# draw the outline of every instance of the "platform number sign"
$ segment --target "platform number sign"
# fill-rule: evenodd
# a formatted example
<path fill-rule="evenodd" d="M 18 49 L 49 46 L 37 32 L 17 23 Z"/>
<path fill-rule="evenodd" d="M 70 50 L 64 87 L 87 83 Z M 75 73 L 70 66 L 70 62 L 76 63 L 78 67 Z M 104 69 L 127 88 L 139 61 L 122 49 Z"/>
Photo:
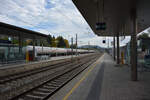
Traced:
<path fill-rule="evenodd" d="M 96 23 L 96 30 L 106 30 L 106 23 L 104 22 L 100 22 Z"/>

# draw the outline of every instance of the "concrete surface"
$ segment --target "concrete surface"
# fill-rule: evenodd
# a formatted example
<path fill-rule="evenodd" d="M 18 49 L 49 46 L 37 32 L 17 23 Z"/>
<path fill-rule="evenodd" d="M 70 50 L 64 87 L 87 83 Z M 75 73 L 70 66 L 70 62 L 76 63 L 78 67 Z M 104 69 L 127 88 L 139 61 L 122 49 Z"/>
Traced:
<path fill-rule="evenodd" d="M 70 58 L 71 58 L 71 55 L 67 56 L 64 56 L 52 57 L 50 59 L 46 60 L 42 60 L 31 62 L 25 62 L 11 63 L 13 64 L 9 63 L 11 64 L 6 64 L 0 65 L 0 71 L 1 69 L 14 68 L 22 65 L 33 64 L 38 63 L 42 62 L 40 63 L 45 62 L 52 61 L 65 59 Z M 78 56 L 84 56 L 89 54 L 81 54 Z M 76 55 L 73 55 L 73 57 L 76 57 Z"/>
<path fill-rule="evenodd" d="M 139 79 L 139 81 L 131 81 L 130 78 L 130 67 L 126 66 L 115 67 L 116 64 L 114 62 L 112 58 L 112 57 L 107 54 L 104 54 L 101 58 L 97 60 L 97 63 L 95 67 L 94 66 L 94 64 L 89 67 L 75 78 L 67 84 L 61 89 L 49 98 L 48 100 L 150 100 L 150 77 L 150 72 L 146 72 L 138 73 Z M 92 66 L 93 68 L 91 71 Z"/>
<path fill-rule="evenodd" d="M 71 58 L 73 57 L 69 56 L 59 56 L 61 57 L 56 57 L 52 58 L 49 60 L 45 60 L 32 62 L 21 64 L 10 65 L 2 67 L 0 67 L 0 77 L 11 75 L 18 73 L 20 73 L 31 70 L 37 69 L 42 67 L 46 67 L 54 64 L 60 63 L 66 61 L 71 61 Z M 74 54 L 73 58 L 79 57 L 83 57 L 91 54 L 81 54 L 83 55 L 75 56 Z"/>
<path fill-rule="evenodd" d="M 67 100 L 86 100 L 91 90 L 91 88 L 93 85 L 93 83 L 96 78 L 95 76 L 97 76 L 101 68 L 102 63 L 104 58 L 104 56 L 102 56 L 102 57 L 98 59 L 96 63 L 98 64 L 93 69 L 88 75 L 81 83 L 72 93 L 68 98 Z M 93 64 L 85 70 L 71 81 L 61 89 L 55 94 L 48 99 L 49 100 L 63 100 L 63 99 L 72 89 L 87 73 L 93 66 L 95 64 Z M 96 90 L 98 90 L 97 93 L 98 93 L 99 89 Z M 97 86 L 99 87 L 98 83 Z M 99 94 L 95 94 L 98 95 L 99 95 Z"/>

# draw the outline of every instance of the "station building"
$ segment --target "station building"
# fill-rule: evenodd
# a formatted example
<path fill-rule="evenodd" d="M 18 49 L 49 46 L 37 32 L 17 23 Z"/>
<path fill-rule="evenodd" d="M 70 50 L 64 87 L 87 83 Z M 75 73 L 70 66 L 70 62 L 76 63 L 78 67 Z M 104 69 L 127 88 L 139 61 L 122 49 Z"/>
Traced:
<path fill-rule="evenodd" d="M 27 60 L 34 60 L 34 56 L 33 56 L 29 58 L 29 55 L 34 55 L 35 51 L 35 46 L 36 44 L 40 45 L 44 42 L 41 41 L 44 41 L 47 37 L 47 35 L 37 32 L 36 32 L 22 28 L 12 25 L 0 22 L 0 63 L 3 64 L 20 62 L 25 62 Z M 30 45 L 33 45 L 33 52 L 28 52 L 27 54 L 26 49 L 27 44 L 30 40 Z"/>

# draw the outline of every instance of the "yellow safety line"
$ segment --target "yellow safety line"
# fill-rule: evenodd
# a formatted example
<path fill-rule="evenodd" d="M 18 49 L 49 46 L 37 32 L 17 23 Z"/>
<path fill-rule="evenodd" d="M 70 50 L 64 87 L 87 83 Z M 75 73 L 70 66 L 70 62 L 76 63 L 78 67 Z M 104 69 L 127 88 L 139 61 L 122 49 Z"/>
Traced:
<path fill-rule="evenodd" d="M 68 98 L 72 93 L 81 83 L 88 75 L 96 66 L 99 62 L 99 61 L 102 57 L 101 55 L 101 57 L 98 61 L 97 59 L 97 63 L 96 61 L 94 65 L 93 63 L 93 67 L 92 65 L 91 67 L 84 75 L 74 86 L 65 96 L 62 100 L 67 100 Z"/>

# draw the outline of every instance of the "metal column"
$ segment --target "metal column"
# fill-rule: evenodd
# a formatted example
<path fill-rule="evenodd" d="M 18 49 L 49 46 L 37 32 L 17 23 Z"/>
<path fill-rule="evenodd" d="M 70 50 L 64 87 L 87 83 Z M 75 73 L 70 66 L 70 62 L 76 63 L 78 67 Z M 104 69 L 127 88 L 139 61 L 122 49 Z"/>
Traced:
<path fill-rule="evenodd" d="M 137 30 L 137 24 L 136 13 L 136 9 L 133 9 L 132 13 L 133 27 L 133 32 L 131 36 L 131 54 L 130 58 L 131 66 L 131 77 L 132 81 L 137 81 L 137 40 L 136 36 Z"/>
<path fill-rule="evenodd" d="M 119 33 L 117 33 L 117 64 L 120 64 L 120 54 L 119 41 Z"/>
<path fill-rule="evenodd" d="M 18 39 L 19 37 L 19 54 L 22 54 L 22 50 L 23 40 L 21 39 L 23 39 L 19 33 Z"/>
<path fill-rule="evenodd" d="M 77 41 L 77 33 L 76 36 L 76 57 L 77 55 L 77 44 L 78 46 Z"/>
<path fill-rule="evenodd" d="M 72 44 L 71 50 L 72 54 L 71 55 L 71 59 L 73 59 L 73 36 L 71 39 L 71 46 Z"/>
<path fill-rule="evenodd" d="M 114 62 L 116 59 L 115 55 L 116 56 L 115 43 L 115 35 L 113 38 L 113 43 L 114 47 L 113 51 L 114 55 L 113 53 L 114 58 Z"/>

